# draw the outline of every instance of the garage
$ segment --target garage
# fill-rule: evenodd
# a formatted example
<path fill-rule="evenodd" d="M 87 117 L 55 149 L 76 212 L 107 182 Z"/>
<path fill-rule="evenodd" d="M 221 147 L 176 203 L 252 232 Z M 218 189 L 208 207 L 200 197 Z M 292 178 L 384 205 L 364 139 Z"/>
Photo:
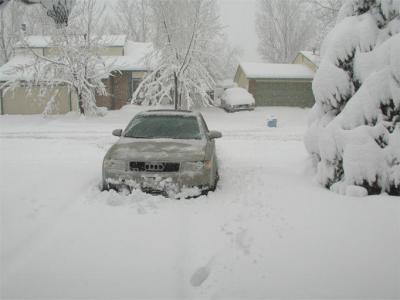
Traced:
<path fill-rule="evenodd" d="M 312 90 L 312 81 L 315 73 L 305 65 L 297 64 L 276 64 L 254 63 L 241 63 L 238 68 L 235 78 L 235 82 L 241 87 L 247 89 L 254 97 L 256 101 L 256 106 L 280 106 L 303 107 L 312 107 L 315 101 Z"/>

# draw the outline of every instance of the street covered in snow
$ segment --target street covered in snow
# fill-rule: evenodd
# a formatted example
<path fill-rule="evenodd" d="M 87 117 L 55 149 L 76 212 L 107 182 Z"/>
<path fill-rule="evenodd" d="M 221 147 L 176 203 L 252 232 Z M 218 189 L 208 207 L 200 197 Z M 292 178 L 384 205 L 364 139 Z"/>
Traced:
<path fill-rule="evenodd" d="M 216 142 L 221 178 L 216 192 L 195 199 L 173 200 L 136 191 L 129 195 L 99 191 L 102 160 L 106 151 L 118 139 L 110 134 L 113 129 L 123 128 L 135 114 L 145 108 L 127 105 L 122 110 L 110 112 L 104 117 L 79 117 L 75 112 L 62 116 L 0 116 L 1 275 L 1 297 L 26 299 L 87 298 L 101 299 L 122 298 L 236 298 L 400 298 L 400 203 L 398 198 L 383 195 L 360 198 L 342 196 L 325 189 L 316 182 L 303 141 L 307 125 L 307 109 L 270 107 L 232 114 L 216 108 L 204 108 L 202 112 L 210 130 L 220 130 L 224 136 Z M 278 118 L 278 128 L 267 128 L 266 123 L 270 116 Z"/>

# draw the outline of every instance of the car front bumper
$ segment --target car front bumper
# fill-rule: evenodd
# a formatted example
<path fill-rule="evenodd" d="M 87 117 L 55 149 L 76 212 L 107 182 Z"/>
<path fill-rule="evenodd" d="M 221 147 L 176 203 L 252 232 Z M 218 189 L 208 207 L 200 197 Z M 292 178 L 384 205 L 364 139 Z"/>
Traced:
<path fill-rule="evenodd" d="M 119 189 L 125 187 L 132 189 L 139 189 L 146 192 L 155 193 L 179 193 L 185 189 L 197 188 L 202 191 L 209 190 L 210 188 L 211 175 L 209 170 L 169 172 L 162 172 L 158 173 L 154 172 L 141 172 L 103 169 L 103 186 L 106 190 L 110 188 Z"/>

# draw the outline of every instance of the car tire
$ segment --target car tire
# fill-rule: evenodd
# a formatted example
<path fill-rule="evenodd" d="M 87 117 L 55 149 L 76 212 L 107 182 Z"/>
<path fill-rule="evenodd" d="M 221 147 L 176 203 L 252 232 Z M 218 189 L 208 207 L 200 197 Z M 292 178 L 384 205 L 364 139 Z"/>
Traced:
<path fill-rule="evenodd" d="M 220 178 L 219 173 L 217 170 L 214 183 L 210 188 L 209 191 L 210 191 L 214 192 L 216 189 Z"/>
<path fill-rule="evenodd" d="M 103 181 L 100 186 L 100 191 L 109 191 L 110 189 L 110 188 L 109 184 L 108 184 Z"/>

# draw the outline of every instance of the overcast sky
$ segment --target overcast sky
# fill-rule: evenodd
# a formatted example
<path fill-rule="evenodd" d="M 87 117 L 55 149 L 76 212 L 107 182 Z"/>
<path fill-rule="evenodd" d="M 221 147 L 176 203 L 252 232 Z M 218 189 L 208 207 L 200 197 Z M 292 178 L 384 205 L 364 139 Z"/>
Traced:
<path fill-rule="evenodd" d="M 221 15 L 221 21 L 226 26 L 226 30 L 233 45 L 237 45 L 243 49 L 243 57 L 241 58 L 243 61 L 256 62 L 261 60 L 257 52 L 258 40 L 255 27 L 255 17 L 257 0 L 219 0 Z"/>
<path fill-rule="evenodd" d="M 238 46 L 243 50 L 243 54 L 241 58 L 242 61 L 255 62 L 262 61 L 257 52 L 258 40 L 255 28 L 255 17 L 257 0 L 218 0 L 220 8 L 221 22 L 223 24 L 232 44 Z M 98 0 L 109 6 L 114 2 L 111 0 Z"/>

